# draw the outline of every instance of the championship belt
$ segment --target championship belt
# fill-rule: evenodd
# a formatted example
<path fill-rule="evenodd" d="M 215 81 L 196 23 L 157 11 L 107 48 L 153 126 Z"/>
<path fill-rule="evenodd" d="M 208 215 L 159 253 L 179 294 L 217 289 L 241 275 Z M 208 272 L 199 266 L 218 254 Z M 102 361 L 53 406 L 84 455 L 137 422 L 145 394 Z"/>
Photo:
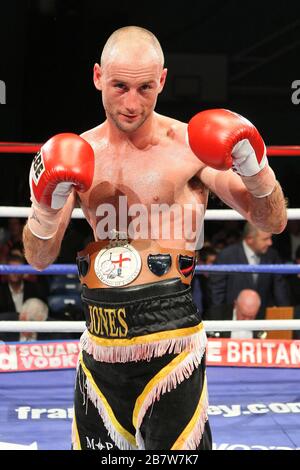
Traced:
<path fill-rule="evenodd" d="M 94 266 L 95 273 L 99 280 L 106 285 L 115 287 L 124 286 L 136 279 L 140 272 L 142 264 L 141 258 L 139 253 L 133 246 L 129 244 L 128 239 L 123 237 L 125 233 L 114 231 L 115 238 L 112 239 L 109 244 L 98 253 L 95 259 Z"/>
<path fill-rule="evenodd" d="M 178 254 L 178 249 L 163 247 L 153 241 L 149 244 L 143 240 L 133 240 L 133 242 L 129 242 L 126 232 L 117 232 L 115 229 L 110 235 L 110 240 L 105 241 L 103 240 L 90 243 L 85 249 L 77 253 L 77 260 L 78 272 L 81 283 L 89 288 L 118 287 L 127 286 L 137 279 L 143 269 L 141 282 L 145 284 L 155 282 L 155 278 L 162 280 L 180 277 L 182 282 L 186 284 L 190 284 L 192 278 L 195 265 L 195 257 L 193 252 L 181 249 Z"/>

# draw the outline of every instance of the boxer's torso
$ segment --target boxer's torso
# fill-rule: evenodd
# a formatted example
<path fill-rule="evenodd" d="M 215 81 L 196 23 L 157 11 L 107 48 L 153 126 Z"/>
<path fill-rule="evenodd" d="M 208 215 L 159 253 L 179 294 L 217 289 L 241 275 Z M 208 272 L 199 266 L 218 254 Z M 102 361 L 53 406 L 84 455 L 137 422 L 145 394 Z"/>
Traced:
<path fill-rule="evenodd" d="M 108 240 L 110 227 L 122 232 L 127 231 L 129 239 L 150 252 L 161 247 L 181 251 L 198 249 L 197 240 L 202 229 L 202 224 L 208 196 L 208 191 L 195 176 L 201 170 L 202 164 L 190 150 L 185 140 L 186 124 L 156 114 L 157 120 L 156 130 L 150 142 L 138 149 L 126 138 L 113 142 L 109 137 L 107 122 L 81 135 L 93 146 L 95 154 L 95 172 L 92 187 L 85 193 L 79 194 L 81 207 L 94 232 L 95 240 Z M 137 283 L 153 281 L 142 272 Z"/>

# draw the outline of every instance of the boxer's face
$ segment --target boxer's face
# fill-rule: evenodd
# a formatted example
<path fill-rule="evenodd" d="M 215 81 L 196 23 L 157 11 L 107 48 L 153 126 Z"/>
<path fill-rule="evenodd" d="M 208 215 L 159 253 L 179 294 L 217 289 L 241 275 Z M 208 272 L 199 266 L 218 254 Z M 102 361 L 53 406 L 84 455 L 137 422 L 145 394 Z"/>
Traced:
<path fill-rule="evenodd" d="M 95 75 L 99 74 L 95 81 L 96 87 L 102 91 L 102 95 L 103 105 L 108 119 L 120 130 L 127 133 L 131 133 L 140 128 L 152 113 L 155 107 L 158 95 L 163 88 L 167 73 L 153 56 L 149 56 L 148 60 L 143 57 L 142 61 L 135 57 L 129 57 L 127 54 L 125 59 L 118 56 L 101 68 L 95 66 Z"/>

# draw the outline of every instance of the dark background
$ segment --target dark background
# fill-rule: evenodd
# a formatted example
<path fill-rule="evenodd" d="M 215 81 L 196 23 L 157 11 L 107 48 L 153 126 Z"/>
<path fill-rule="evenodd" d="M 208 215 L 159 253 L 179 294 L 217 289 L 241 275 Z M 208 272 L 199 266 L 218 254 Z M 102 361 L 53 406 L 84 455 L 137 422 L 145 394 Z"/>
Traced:
<path fill-rule="evenodd" d="M 241 113 L 256 124 L 268 145 L 300 145 L 300 106 L 292 103 L 292 82 L 300 78 L 300 2 L 286 1 L 265 2 L 261 1 L 243 2 L 234 0 L 186 1 L 179 3 L 173 1 L 149 2 L 78 0 L 8 0 L 0 5 L 0 79 L 6 82 L 6 104 L 0 106 L 0 141 L 43 142 L 55 133 L 68 131 L 79 133 L 98 124 L 104 117 L 100 96 L 92 84 L 92 69 L 94 62 L 99 61 L 100 52 L 107 38 L 116 28 L 132 24 L 145 27 L 156 34 L 162 45 L 170 72 L 168 87 L 159 99 L 157 111 L 185 121 L 201 110 L 213 107 L 225 107 Z M 28 177 L 31 155 L 0 155 L 2 181 L 0 189 L 1 205 L 29 205 Z M 289 207 L 300 207 L 299 187 L 300 157 L 269 159 L 289 199 Z"/>

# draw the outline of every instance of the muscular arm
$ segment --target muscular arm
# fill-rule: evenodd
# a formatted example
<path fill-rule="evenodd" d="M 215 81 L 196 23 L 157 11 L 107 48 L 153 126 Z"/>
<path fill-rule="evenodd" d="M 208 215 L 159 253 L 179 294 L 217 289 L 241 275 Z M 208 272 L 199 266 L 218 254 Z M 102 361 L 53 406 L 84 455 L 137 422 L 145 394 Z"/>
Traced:
<path fill-rule="evenodd" d="M 206 166 L 198 172 L 198 176 L 206 186 L 229 206 L 236 210 L 250 222 L 263 231 L 274 233 L 281 233 L 285 228 L 287 220 L 286 202 L 280 185 L 278 181 L 273 191 L 269 196 L 261 198 L 257 198 L 251 195 L 247 190 L 241 178 L 231 170 L 225 171 L 218 171 Z"/>
<path fill-rule="evenodd" d="M 70 195 L 66 204 L 62 210 L 59 224 L 57 232 L 51 239 L 45 240 L 39 238 L 32 234 L 27 223 L 24 228 L 23 235 L 23 241 L 25 253 L 25 257 L 29 264 L 38 270 L 42 270 L 55 261 L 60 252 L 61 244 L 64 235 L 70 220 L 75 203 L 75 195 L 74 193 Z"/>

